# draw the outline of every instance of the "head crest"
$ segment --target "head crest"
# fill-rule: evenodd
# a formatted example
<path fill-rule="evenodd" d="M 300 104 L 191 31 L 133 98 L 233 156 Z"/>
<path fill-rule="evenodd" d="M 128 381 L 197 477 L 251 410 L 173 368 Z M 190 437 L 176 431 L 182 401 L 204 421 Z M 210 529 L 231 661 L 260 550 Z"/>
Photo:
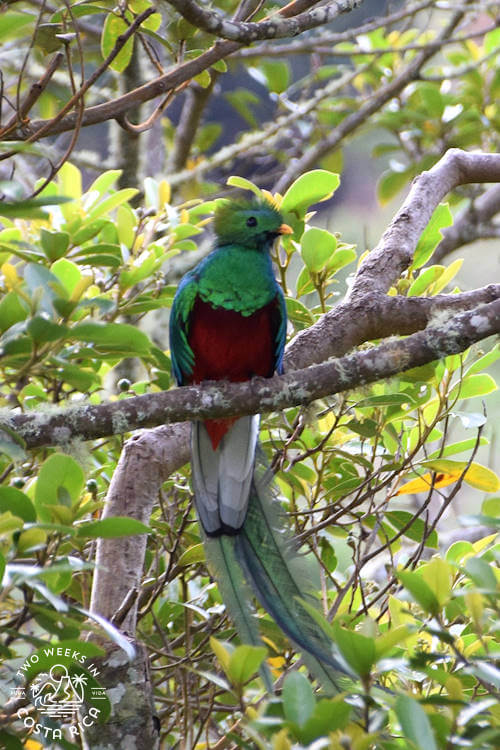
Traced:
<path fill-rule="evenodd" d="M 242 235 L 258 234 L 260 226 L 265 233 L 278 228 L 282 223 L 282 218 L 277 206 L 266 199 L 259 199 L 255 198 L 250 200 L 240 199 L 221 199 L 218 203 L 214 216 L 214 230 L 217 238 L 242 241 Z M 256 218 L 255 231 L 249 221 L 254 214 Z"/>

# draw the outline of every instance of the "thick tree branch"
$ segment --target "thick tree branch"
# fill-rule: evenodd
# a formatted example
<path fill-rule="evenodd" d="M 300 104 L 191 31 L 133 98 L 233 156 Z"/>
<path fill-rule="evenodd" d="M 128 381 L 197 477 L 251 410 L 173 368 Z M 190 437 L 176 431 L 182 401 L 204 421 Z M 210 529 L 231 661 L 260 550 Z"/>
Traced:
<path fill-rule="evenodd" d="M 322 54 L 333 55 L 352 55 L 351 51 L 334 50 L 333 47 L 343 42 L 354 42 L 359 35 L 368 33 L 382 27 L 386 29 L 392 24 L 413 16 L 434 4 L 434 0 L 423 0 L 423 1 L 390 14 L 371 19 L 355 28 L 350 28 L 340 32 L 327 32 L 320 35 L 309 35 L 301 39 L 286 43 L 275 44 L 272 42 L 241 49 L 233 55 L 233 59 L 252 59 L 258 57 L 279 57 L 318 52 Z M 419 50 L 428 45 L 419 45 Z M 364 54 L 368 54 L 365 49 Z"/>
<path fill-rule="evenodd" d="M 404 339 L 386 342 L 369 350 L 353 353 L 340 359 L 266 379 L 257 378 L 240 384 L 225 382 L 186 387 L 166 392 L 133 397 L 122 401 L 92 406 L 72 407 L 51 413 L 10 415 L 1 421 L 25 440 L 28 448 L 54 443 L 66 443 L 74 438 L 94 439 L 143 427 L 151 427 L 166 422 L 180 422 L 190 419 L 203 419 L 281 410 L 291 406 L 305 404 L 317 399 L 395 375 L 399 372 L 427 363 L 452 353 L 462 352 L 472 344 L 489 336 L 500 332 L 500 299 L 477 307 L 472 310 L 454 315 Z"/>
<path fill-rule="evenodd" d="M 152 502 L 157 496 L 159 488 L 172 472 L 189 460 L 189 423 L 164 426 L 133 436 L 125 445 L 109 488 L 102 518 L 125 515 L 149 524 Z M 144 559 L 147 538 L 145 534 L 106 540 L 97 546 L 96 567 L 90 609 L 111 620 L 130 591 L 137 587 L 140 581 L 140 575 L 137 571 L 137 561 Z M 130 608 L 126 617 L 120 625 L 121 629 L 131 634 L 135 634 L 136 620 L 136 606 Z M 109 549 L 113 549 L 113 557 L 109 557 Z"/>
<path fill-rule="evenodd" d="M 321 362 L 332 356 L 336 356 L 369 339 L 397 332 L 401 334 L 411 332 L 402 325 L 400 329 L 389 331 L 391 316 L 401 316 L 403 305 L 409 311 L 414 303 L 405 301 L 397 311 L 391 306 L 399 304 L 400 297 L 388 298 L 386 293 L 410 264 L 419 238 L 437 206 L 447 193 L 459 185 L 474 182 L 500 181 L 500 155 L 471 153 L 451 148 L 434 167 L 414 180 L 410 193 L 390 224 L 377 247 L 367 255 L 359 268 L 348 297 L 325 315 L 312 327 L 299 333 L 294 340 L 287 355 L 286 367 L 300 368 L 315 362 Z M 422 302 L 414 304 L 413 313 L 417 316 L 416 309 Z M 396 319 L 392 323 L 397 328 Z"/>
<path fill-rule="evenodd" d="M 410 193 L 375 250 L 370 253 L 360 268 L 350 293 L 350 299 L 378 291 L 386 292 L 406 268 L 410 265 L 415 247 L 415 239 L 419 237 L 429 221 L 436 206 L 447 194 L 459 185 L 486 182 L 500 182 L 500 155 L 471 153 L 451 148 L 432 169 L 421 174 L 414 180 Z"/>
<path fill-rule="evenodd" d="M 221 38 L 245 44 L 260 40 L 295 36 L 303 32 L 329 23 L 341 14 L 351 11 L 362 4 L 363 0 L 334 0 L 326 5 L 287 17 L 277 15 L 258 22 L 239 22 L 229 19 L 225 19 L 217 12 L 203 9 L 192 0 L 167 0 L 185 19 L 198 28 Z M 318 4 L 314 2 L 306 5 Z"/>

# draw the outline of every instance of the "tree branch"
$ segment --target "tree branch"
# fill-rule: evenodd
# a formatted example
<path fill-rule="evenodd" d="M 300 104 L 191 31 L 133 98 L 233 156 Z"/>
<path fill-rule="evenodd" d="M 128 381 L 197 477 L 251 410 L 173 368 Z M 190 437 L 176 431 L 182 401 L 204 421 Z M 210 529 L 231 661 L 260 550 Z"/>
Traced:
<path fill-rule="evenodd" d="M 453 353 L 462 352 L 472 344 L 489 336 L 500 332 L 500 298 L 451 317 L 404 339 L 386 342 L 369 350 L 353 353 L 340 359 L 266 379 L 256 378 L 243 383 L 221 382 L 185 387 L 165 392 L 132 397 L 123 401 L 66 408 L 53 412 L 17 414 L 2 418 L 2 422 L 21 437 L 29 448 L 56 443 L 66 443 L 74 438 L 89 440 L 168 422 L 180 422 L 191 419 L 205 419 L 282 410 L 292 406 L 307 404 L 314 400 L 385 378 Z"/>
<path fill-rule="evenodd" d="M 423 1 L 390 14 L 371 19 L 355 28 L 350 28 L 344 31 L 323 33 L 320 37 L 311 35 L 303 39 L 284 44 L 264 44 L 239 50 L 233 55 L 233 59 L 250 59 L 263 56 L 268 57 L 282 57 L 297 54 L 317 52 L 320 46 L 325 49 L 323 53 L 338 56 L 339 52 L 332 47 L 346 41 L 354 42 L 359 35 L 368 33 L 382 27 L 386 28 L 390 25 L 415 15 L 434 4 L 434 0 L 423 0 Z M 350 50 L 346 55 L 351 55 Z"/>
<path fill-rule="evenodd" d="M 136 17 L 125 32 L 118 37 L 113 48 L 103 62 L 73 95 L 53 119 L 30 122 L 29 124 L 23 123 L 22 127 L 14 130 L 14 138 L 27 140 L 27 142 L 33 142 L 48 135 L 73 130 L 76 126 L 81 127 L 91 123 L 86 122 L 86 113 L 90 110 L 85 110 L 82 115 L 80 111 L 67 114 L 75 105 L 82 101 L 85 94 L 106 70 L 127 42 L 137 31 L 145 20 L 155 12 L 154 8 L 148 8 Z M 130 104 L 129 108 L 136 105 L 143 100 L 139 100 Z M 26 129 L 29 133 L 29 138 L 24 137 Z M 9 155 L 3 155 L 3 159 Z M 103 119 L 110 119 L 109 116 Z"/>
<path fill-rule="evenodd" d="M 419 237 L 429 221 L 436 206 L 447 194 L 459 185 L 486 182 L 500 182 L 500 155 L 471 153 L 456 149 L 450 149 L 431 169 L 420 174 L 414 181 L 408 197 L 385 233 L 376 249 L 369 254 L 360 268 L 350 292 L 350 299 L 378 291 L 385 292 L 400 276 L 403 271 L 410 265 L 415 247 L 415 239 Z"/>
<path fill-rule="evenodd" d="M 462 245 L 468 244 L 479 239 L 500 237 L 500 226 L 491 222 L 494 216 L 500 212 L 500 185 L 495 185 L 474 200 L 455 217 L 453 226 L 446 228 L 443 239 L 438 246 L 433 257 L 433 261 L 439 262 L 446 256 Z"/>
<path fill-rule="evenodd" d="M 245 44 L 249 44 L 257 40 L 272 39 L 295 36 L 305 31 L 327 24 L 345 12 L 350 12 L 361 4 L 364 0 L 334 0 L 325 6 L 305 11 L 291 17 L 275 16 L 263 20 L 259 22 L 239 22 L 221 17 L 219 13 L 201 8 L 192 0 L 167 0 L 189 23 L 221 38 Z M 318 4 L 314 2 L 306 5 Z"/>
<path fill-rule="evenodd" d="M 109 488 L 102 518 L 125 515 L 149 524 L 152 504 L 157 497 L 160 486 L 170 474 L 189 460 L 189 442 L 190 424 L 184 423 L 158 427 L 133 436 L 125 445 Z M 147 538 L 145 534 L 100 541 L 97 549 L 96 564 L 90 609 L 111 620 L 131 590 L 139 586 L 142 568 L 137 572 L 137 561 L 144 559 Z M 132 606 L 120 626 L 126 632 L 134 635 L 136 627 L 136 606 Z"/>
<path fill-rule="evenodd" d="M 422 67 L 436 52 L 440 45 L 456 28 L 464 16 L 465 10 L 460 10 L 455 13 L 450 21 L 437 37 L 436 45 L 423 50 L 414 57 L 405 69 L 391 81 L 379 89 L 376 94 L 372 94 L 358 109 L 349 115 L 327 136 L 310 148 L 299 159 L 293 160 L 274 187 L 275 192 L 284 193 L 296 178 L 305 171 L 314 167 L 324 155 L 333 150 L 349 135 L 356 130 L 372 115 L 381 109 L 383 105 L 399 94 L 411 81 L 417 78 Z"/>
<path fill-rule="evenodd" d="M 85 109 L 80 126 L 85 127 L 105 121 L 122 117 L 132 108 L 158 96 L 165 96 L 168 92 L 176 89 L 219 61 L 229 56 L 240 48 L 242 44 L 232 41 L 217 41 L 214 45 L 196 58 L 182 63 L 163 75 L 115 99 Z M 76 112 L 67 113 L 69 109 L 67 104 L 56 117 L 48 120 L 34 120 L 29 123 L 30 140 L 37 140 L 42 137 L 58 134 L 74 129 L 77 119 Z M 25 129 L 18 128 L 7 135 L 6 140 L 26 140 Z M 145 14 L 141 14 L 127 31 L 120 39 L 122 47 L 124 42 L 134 31 L 138 21 Z M 290 3 L 278 12 L 278 15 L 287 15 L 295 11 L 299 5 Z M 113 54 L 118 52 L 116 45 Z M 109 58 L 103 65 L 109 64 Z"/>
<path fill-rule="evenodd" d="M 395 216 L 376 248 L 365 257 L 358 270 L 348 297 L 320 319 L 314 326 L 299 333 L 294 340 L 285 365 L 298 368 L 339 355 L 339 343 L 343 353 L 350 348 L 369 339 L 398 332 L 402 334 L 410 332 L 402 327 L 399 331 L 393 318 L 393 330 L 389 331 L 391 316 L 401 315 L 402 310 L 391 309 L 401 298 L 389 298 L 385 294 L 410 264 L 419 238 L 437 206 L 449 191 L 462 184 L 477 182 L 500 181 L 500 155 L 471 153 L 451 148 L 432 169 L 415 179 L 407 198 Z M 414 315 L 420 302 L 412 308 Z"/>

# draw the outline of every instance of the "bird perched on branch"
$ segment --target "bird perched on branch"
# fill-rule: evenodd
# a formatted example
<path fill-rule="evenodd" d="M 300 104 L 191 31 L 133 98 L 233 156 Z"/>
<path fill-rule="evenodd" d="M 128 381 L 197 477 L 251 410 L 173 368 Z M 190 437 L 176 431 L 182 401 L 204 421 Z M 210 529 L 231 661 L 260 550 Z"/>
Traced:
<path fill-rule="evenodd" d="M 286 634 L 304 651 L 308 665 L 332 691 L 337 690 L 338 672 L 349 672 L 333 653 L 331 640 L 326 636 L 309 609 L 316 605 L 310 594 L 304 559 L 294 553 L 290 538 L 283 533 L 283 522 L 278 503 L 271 500 L 271 478 L 258 453 L 259 415 L 241 417 L 194 421 L 192 427 L 192 478 L 196 508 L 204 534 L 207 558 L 213 565 L 223 599 L 243 641 L 255 645 L 261 644 L 258 629 L 250 604 L 252 591 Z M 284 296 L 273 274 L 270 251 L 277 238 L 293 231 L 283 221 L 278 209 L 268 201 L 253 200 L 248 202 L 222 201 L 216 211 L 214 219 L 215 244 L 211 253 L 183 277 L 174 299 L 170 322 L 170 344 L 173 371 L 178 385 L 196 384 L 208 380 L 246 381 L 255 376 L 269 377 L 282 371 L 287 319 Z"/>

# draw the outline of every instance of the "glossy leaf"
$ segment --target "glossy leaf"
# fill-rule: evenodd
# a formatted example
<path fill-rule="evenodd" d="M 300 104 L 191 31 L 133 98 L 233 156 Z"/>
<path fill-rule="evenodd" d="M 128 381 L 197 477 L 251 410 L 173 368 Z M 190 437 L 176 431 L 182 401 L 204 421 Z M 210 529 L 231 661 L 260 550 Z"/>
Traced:
<path fill-rule="evenodd" d="M 429 614 L 434 615 L 439 611 L 439 603 L 434 593 L 422 577 L 416 572 L 404 570 L 399 570 L 396 575 L 403 585 L 409 592 L 415 601 Z"/>
<path fill-rule="evenodd" d="M 284 712 L 287 720 L 295 723 L 300 727 L 304 726 L 313 713 L 316 703 L 310 682 L 301 672 L 292 672 L 286 676 L 283 685 L 282 695 Z"/>
<path fill-rule="evenodd" d="M 402 728 L 404 735 L 413 745 L 418 750 L 438 750 L 429 719 L 421 705 L 414 699 L 409 696 L 402 695 L 397 698 L 394 707 L 395 711 Z"/>
<path fill-rule="evenodd" d="M 280 208 L 283 214 L 294 211 L 297 215 L 302 215 L 305 209 L 318 202 L 324 201 L 330 198 L 338 187 L 340 183 L 340 179 L 338 175 L 324 170 L 313 170 L 298 177 L 288 189 L 285 194 Z"/>
<path fill-rule="evenodd" d="M 88 538 L 114 538 L 146 533 L 151 533 L 151 528 L 136 519 L 124 517 L 111 517 L 100 520 L 85 522 L 77 527 L 77 536 Z"/>
<path fill-rule="evenodd" d="M 443 236 L 442 230 L 453 224 L 453 218 L 448 203 L 442 203 L 435 209 L 429 222 L 418 242 L 414 255 L 412 267 L 416 269 L 420 268 L 427 263 Z"/>
<path fill-rule="evenodd" d="M 264 647 L 253 646 L 245 644 L 237 647 L 231 655 L 227 669 L 227 675 L 233 682 L 239 685 L 243 685 L 253 676 L 257 673 L 261 665 L 267 654 L 267 649 Z"/>

